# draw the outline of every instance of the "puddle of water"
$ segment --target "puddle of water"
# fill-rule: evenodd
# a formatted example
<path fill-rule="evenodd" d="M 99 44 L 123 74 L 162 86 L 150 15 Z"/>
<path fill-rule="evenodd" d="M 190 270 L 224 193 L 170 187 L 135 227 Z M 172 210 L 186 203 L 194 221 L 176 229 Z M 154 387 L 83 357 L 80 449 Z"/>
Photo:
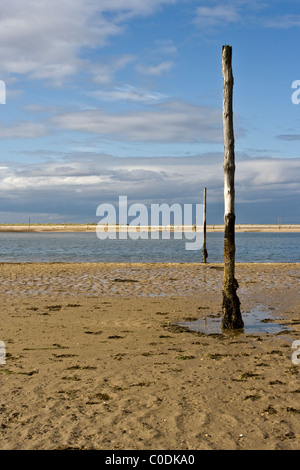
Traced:
<path fill-rule="evenodd" d="M 208 335 L 228 333 L 235 334 L 243 333 L 248 334 L 257 334 L 262 333 L 273 334 L 282 332 L 286 332 L 290 329 L 285 326 L 275 322 L 276 318 L 268 312 L 263 311 L 256 309 L 242 315 L 244 323 L 244 329 L 240 330 L 222 330 L 222 317 L 208 317 L 194 321 L 182 322 L 176 323 L 180 326 L 185 327 L 191 330 L 203 333 Z"/>

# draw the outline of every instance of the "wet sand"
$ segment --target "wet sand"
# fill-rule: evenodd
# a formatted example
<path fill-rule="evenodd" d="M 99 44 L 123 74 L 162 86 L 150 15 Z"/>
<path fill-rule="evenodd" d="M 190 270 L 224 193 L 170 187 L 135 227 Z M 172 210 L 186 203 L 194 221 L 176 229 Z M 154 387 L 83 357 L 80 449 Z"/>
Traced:
<path fill-rule="evenodd" d="M 242 332 L 236 335 L 226 333 L 206 335 L 178 327 L 177 322 L 220 315 L 223 268 L 221 264 L 40 264 L 36 263 L 16 264 L 2 263 L 0 267 L 1 339 L 6 344 L 6 364 L 0 365 L 0 449 L 158 449 L 162 450 L 207 449 L 300 449 L 300 366 L 292 363 L 292 341 L 300 339 L 299 264 L 238 264 L 236 270 L 243 315 L 255 308 L 272 313 L 287 331 L 275 334 Z"/>

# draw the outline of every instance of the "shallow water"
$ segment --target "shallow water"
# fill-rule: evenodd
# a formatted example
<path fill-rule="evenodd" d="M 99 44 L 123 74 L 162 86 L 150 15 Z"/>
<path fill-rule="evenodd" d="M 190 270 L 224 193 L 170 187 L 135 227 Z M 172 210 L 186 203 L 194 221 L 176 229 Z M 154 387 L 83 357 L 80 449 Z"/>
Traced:
<path fill-rule="evenodd" d="M 96 233 L 31 233 L 0 233 L 0 262 L 90 262 L 94 263 L 113 262 L 143 262 L 147 263 L 164 262 L 197 263 L 202 262 L 202 250 L 189 251 L 185 249 L 186 239 L 184 238 L 177 240 L 173 238 L 169 239 L 123 240 L 99 240 Z M 300 233 L 236 233 L 236 262 L 286 262 L 291 263 L 300 262 Z M 218 263 L 223 262 L 223 251 L 224 237 L 222 233 L 207 233 L 207 239 L 208 263 Z"/>
<path fill-rule="evenodd" d="M 276 322 L 277 317 L 272 315 L 269 311 L 265 311 L 259 306 L 249 312 L 242 314 L 244 323 L 244 327 L 242 330 L 230 331 L 228 332 L 232 334 L 238 334 L 243 333 L 251 335 L 252 334 L 259 334 L 263 333 L 272 334 L 283 332 L 287 332 L 288 328 Z M 217 317 L 211 317 L 211 316 L 203 319 L 199 319 L 195 321 L 177 322 L 179 326 L 185 327 L 193 331 L 200 332 L 208 335 L 217 334 L 223 334 L 226 330 L 224 331 L 221 326 L 222 320 L 221 316 Z"/>

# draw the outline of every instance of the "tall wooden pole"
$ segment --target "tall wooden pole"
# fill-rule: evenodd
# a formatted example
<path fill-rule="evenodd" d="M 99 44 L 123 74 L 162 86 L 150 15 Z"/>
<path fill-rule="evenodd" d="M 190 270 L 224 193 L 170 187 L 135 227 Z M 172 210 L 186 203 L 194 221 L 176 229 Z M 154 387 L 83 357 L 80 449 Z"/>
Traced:
<path fill-rule="evenodd" d="M 228 329 L 238 329 L 243 328 L 244 324 L 242 318 L 240 308 L 240 301 L 236 293 L 238 286 L 235 276 L 235 191 L 234 186 L 235 164 L 234 141 L 233 116 L 233 83 L 234 83 L 232 71 L 232 47 L 224 45 L 222 49 L 223 94 L 223 119 L 224 141 L 224 201 L 225 205 L 224 224 L 224 266 L 223 289 L 223 301 L 222 308 L 223 314 L 222 327 Z"/>
<path fill-rule="evenodd" d="M 202 251 L 203 257 L 203 263 L 206 263 L 208 255 L 206 247 L 206 191 L 207 193 L 206 188 L 204 188 L 203 197 L 203 247 Z"/>

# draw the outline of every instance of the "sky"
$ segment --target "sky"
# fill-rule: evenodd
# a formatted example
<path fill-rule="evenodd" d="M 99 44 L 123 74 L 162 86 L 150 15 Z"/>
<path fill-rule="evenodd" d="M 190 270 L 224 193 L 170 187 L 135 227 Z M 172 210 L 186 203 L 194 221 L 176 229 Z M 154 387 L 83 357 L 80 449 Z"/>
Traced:
<path fill-rule="evenodd" d="M 34 223 L 97 222 L 96 209 L 102 203 L 118 204 L 120 194 L 128 196 L 128 205 L 136 203 L 202 204 L 203 188 L 207 187 L 207 224 L 221 224 L 224 218 L 223 173 L 224 146 L 222 120 L 222 45 L 232 45 L 233 54 L 234 98 L 236 223 L 300 223 L 300 75 L 298 46 L 300 37 L 300 0 L 218 0 L 214 1 L 178 0 L 11 0 L 0 5 L 0 79 L 7 90 L 0 103 L 0 223 Z"/>

